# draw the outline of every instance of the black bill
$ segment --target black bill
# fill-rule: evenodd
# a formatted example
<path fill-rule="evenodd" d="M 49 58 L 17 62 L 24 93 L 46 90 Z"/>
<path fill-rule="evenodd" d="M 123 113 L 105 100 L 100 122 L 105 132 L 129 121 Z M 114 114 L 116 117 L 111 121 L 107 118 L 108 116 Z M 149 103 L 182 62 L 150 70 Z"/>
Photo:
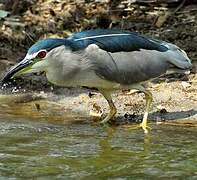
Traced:
<path fill-rule="evenodd" d="M 31 60 L 23 59 L 23 60 L 11 68 L 10 69 L 4 76 L 2 80 L 2 84 L 4 84 L 8 82 L 14 77 L 18 74 L 18 75 L 25 71 L 29 69 L 29 67 L 32 67 L 29 65 L 33 64 L 33 61 Z"/>

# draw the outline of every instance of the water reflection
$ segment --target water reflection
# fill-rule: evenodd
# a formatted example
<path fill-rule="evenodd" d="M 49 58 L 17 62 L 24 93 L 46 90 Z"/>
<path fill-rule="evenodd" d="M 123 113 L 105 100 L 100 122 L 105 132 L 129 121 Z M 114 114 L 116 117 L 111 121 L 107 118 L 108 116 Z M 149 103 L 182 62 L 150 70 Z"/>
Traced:
<path fill-rule="evenodd" d="M 168 179 L 166 178 L 175 179 L 197 179 L 197 173 L 196 166 L 197 160 L 197 156 L 196 151 L 197 147 L 196 140 L 196 127 L 180 127 L 165 125 L 154 125 L 150 134 L 144 135 L 142 129 L 130 130 L 119 127 L 103 127 L 93 124 L 84 116 L 77 114 L 72 114 L 72 116 L 61 111 L 61 107 L 55 104 L 47 105 L 39 101 L 42 110 L 37 111 L 34 103 L 23 103 L 19 105 L 10 103 L 0 103 L 0 178 L 5 179 L 11 178 L 26 179 L 96 179 L 106 179 L 110 177 L 110 179 Z"/>

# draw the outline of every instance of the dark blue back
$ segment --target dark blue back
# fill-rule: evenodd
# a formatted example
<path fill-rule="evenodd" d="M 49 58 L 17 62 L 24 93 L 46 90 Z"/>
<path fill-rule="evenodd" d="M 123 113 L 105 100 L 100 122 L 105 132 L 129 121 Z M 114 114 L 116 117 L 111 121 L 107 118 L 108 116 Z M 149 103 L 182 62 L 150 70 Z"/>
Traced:
<path fill-rule="evenodd" d="M 107 29 L 97 29 L 93 30 L 89 30 L 76 33 L 66 39 L 66 44 L 71 47 L 73 51 L 81 50 L 85 48 L 89 45 L 91 44 L 95 44 L 99 46 L 102 49 L 109 52 L 114 52 L 127 51 L 125 52 L 133 51 L 137 51 L 141 49 L 155 50 L 163 52 L 168 50 L 169 49 L 162 45 L 159 41 L 147 38 L 137 33 L 130 32 L 117 30 Z M 101 36 L 104 35 L 103 37 Z"/>

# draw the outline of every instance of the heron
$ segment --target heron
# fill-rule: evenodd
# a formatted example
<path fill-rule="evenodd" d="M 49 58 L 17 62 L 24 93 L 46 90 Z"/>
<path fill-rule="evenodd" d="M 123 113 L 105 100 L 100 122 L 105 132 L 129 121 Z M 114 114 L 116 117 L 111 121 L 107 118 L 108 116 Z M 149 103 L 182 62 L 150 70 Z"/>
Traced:
<path fill-rule="evenodd" d="M 184 50 L 171 43 L 147 37 L 138 33 L 129 31 L 108 29 L 93 29 L 74 33 L 66 38 L 49 38 L 38 41 L 29 48 L 25 57 L 17 64 L 10 68 L 2 80 L 3 84 L 15 77 L 28 73 L 45 72 L 48 81 L 56 85 L 66 87 L 81 87 L 83 86 L 97 89 L 104 97 L 107 101 L 109 106 L 109 112 L 107 115 L 101 122 L 103 124 L 110 122 L 114 117 L 117 111 L 111 96 L 114 91 L 125 89 L 136 89 L 145 94 L 146 103 L 145 110 L 142 121 L 139 126 L 147 133 L 149 128 L 147 124 L 148 114 L 149 113 L 152 100 L 152 93 L 143 86 L 144 83 L 165 73 L 171 68 L 184 70 L 189 69 L 192 67 L 191 61 Z"/>

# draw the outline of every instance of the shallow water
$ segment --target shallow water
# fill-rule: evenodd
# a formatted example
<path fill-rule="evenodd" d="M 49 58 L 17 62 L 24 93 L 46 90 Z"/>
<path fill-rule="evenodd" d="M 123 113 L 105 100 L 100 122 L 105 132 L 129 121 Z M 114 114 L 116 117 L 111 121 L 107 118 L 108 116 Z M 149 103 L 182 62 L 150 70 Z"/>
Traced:
<path fill-rule="evenodd" d="M 168 179 L 197 179 L 197 149 L 196 136 L 197 128 L 191 127 L 162 125 L 151 124 L 152 130 L 150 134 L 144 135 L 142 129 L 131 130 L 121 127 L 101 127 L 94 123 L 90 123 L 90 120 L 85 120 L 82 117 L 76 121 L 76 116 L 72 118 L 68 116 L 70 123 L 66 123 L 66 117 L 55 111 L 53 113 L 48 106 L 48 114 L 46 109 L 40 114 L 33 110 L 31 105 L 24 104 L 6 105 L 1 103 L 0 108 L 0 179 L 29 179 L 33 178 L 40 179 Z M 59 117 L 59 121 L 53 121 Z"/>

